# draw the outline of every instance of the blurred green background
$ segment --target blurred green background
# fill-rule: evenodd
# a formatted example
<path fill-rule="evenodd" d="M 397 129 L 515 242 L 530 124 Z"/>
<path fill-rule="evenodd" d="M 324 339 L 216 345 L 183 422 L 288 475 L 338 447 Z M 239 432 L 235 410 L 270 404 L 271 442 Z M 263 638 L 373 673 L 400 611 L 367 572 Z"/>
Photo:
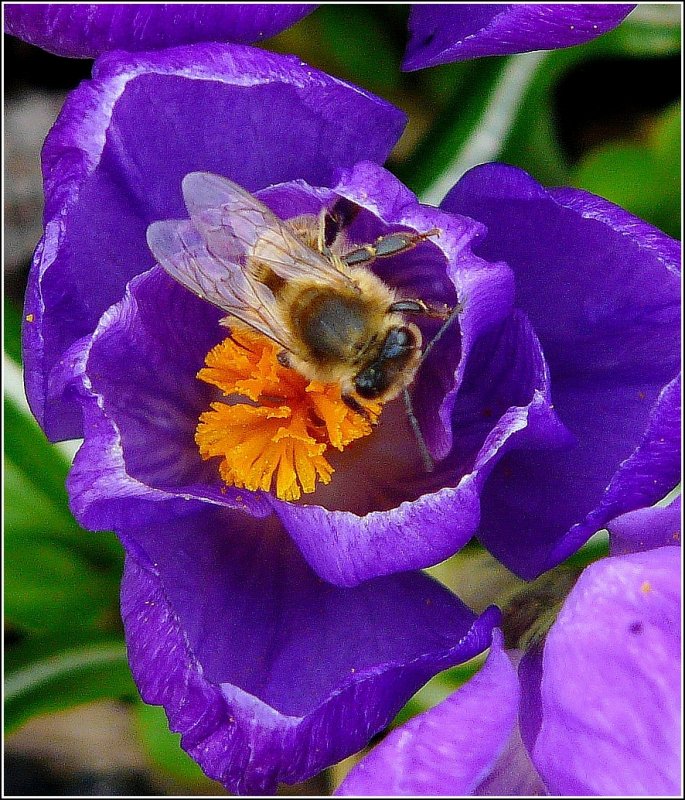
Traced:
<path fill-rule="evenodd" d="M 49 445 L 25 406 L 21 380 L 19 331 L 22 299 L 31 252 L 41 232 L 39 147 L 67 91 L 89 75 L 91 62 L 58 58 L 5 36 L 6 136 L 4 362 L 5 385 L 5 689 L 8 772 L 21 785 L 27 771 L 37 777 L 36 757 L 45 764 L 44 784 L 57 794 L 110 794 L 122 786 L 131 794 L 222 794 L 224 790 L 205 778 L 167 730 L 164 712 L 140 703 L 128 669 L 118 610 L 118 587 L 124 558 L 114 535 L 81 531 L 69 513 L 64 483 L 74 445 Z M 399 69 L 406 41 L 407 5 L 325 5 L 293 28 L 261 45 L 265 48 L 296 55 L 316 67 L 369 89 L 396 104 L 409 115 L 409 123 L 387 166 L 426 202 L 436 203 L 468 168 L 484 161 L 500 160 L 523 167 L 544 184 L 577 186 L 604 196 L 679 239 L 681 214 L 680 4 L 640 5 L 619 28 L 593 42 L 565 50 L 477 60 L 403 74 Z M 468 594 L 464 599 L 478 609 L 509 596 L 519 583 L 473 545 L 435 571 L 438 578 Z M 433 705 L 478 668 L 478 663 L 438 676 L 407 706 L 400 719 Z M 287 792 L 305 794 L 328 793 L 344 775 L 345 764 Z"/>

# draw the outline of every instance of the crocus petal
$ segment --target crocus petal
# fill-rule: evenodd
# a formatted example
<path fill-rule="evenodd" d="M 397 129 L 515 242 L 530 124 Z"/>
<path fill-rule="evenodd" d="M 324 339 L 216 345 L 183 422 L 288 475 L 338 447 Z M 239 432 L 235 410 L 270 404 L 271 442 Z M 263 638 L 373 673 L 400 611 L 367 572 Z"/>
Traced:
<path fill-rule="evenodd" d="M 680 643 L 681 551 L 677 546 L 603 559 L 585 569 L 548 634 L 544 650 L 540 690 L 542 723 L 531 755 L 550 792 L 557 795 L 677 796 L 682 792 Z"/>
<path fill-rule="evenodd" d="M 680 349 L 679 246 L 674 240 L 606 201 L 575 190 L 545 190 L 521 170 L 501 165 L 486 165 L 470 171 L 444 200 L 443 207 L 482 221 L 489 229 L 476 253 L 490 260 L 504 259 L 515 272 L 517 304 L 527 313 L 540 340 L 551 374 L 552 398 L 559 417 L 576 437 L 576 447 L 563 451 L 515 452 L 501 462 L 484 490 L 481 536 L 489 550 L 524 577 L 532 577 L 562 561 L 613 516 L 659 501 L 678 481 L 680 459 L 678 370 Z"/>
<path fill-rule="evenodd" d="M 628 553 L 653 549 L 659 547 L 681 545 L 681 496 L 679 495 L 664 507 L 643 508 L 620 516 L 608 523 L 612 556 Z"/>
<path fill-rule="evenodd" d="M 179 185 L 188 171 L 203 170 L 225 175 L 252 191 L 271 183 L 300 178 L 315 184 L 330 184 L 334 171 L 364 158 L 382 162 L 398 138 L 405 116 L 384 101 L 308 67 L 295 59 L 236 45 L 204 44 L 134 56 L 116 52 L 101 57 L 94 67 L 93 79 L 72 92 L 44 145 L 45 233 L 35 253 L 26 300 L 24 339 L 27 395 L 34 413 L 51 439 L 76 437 L 81 434 L 80 415 L 74 403 L 59 395 L 47 401 L 45 395 L 49 374 L 68 348 L 93 330 L 103 312 L 122 297 L 127 281 L 154 264 L 145 239 L 146 226 L 154 220 L 185 216 Z"/>
<path fill-rule="evenodd" d="M 490 652 L 485 664 L 478 674 L 445 701 L 412 719 L 391 733 L 352 769 L 335 794 L 346 796 L 456 796 L 474 793 L 481 794 L 496 790 L 503 795 L 512 794 L 518 787 L 537 788 L 539 783 L 518 737 L 516 724 L 518 709 L 519 688 L 515 670 L 503 648 L 501 633 L 495 631 Z M 525 767 L 506 773 L 503 759 L 512 767 L 515 752 Z M 533 780 L 521 780 L 523 773 L 533 776 Z"/>
<path fill-rule="evenodd" d="M 409 21 L 410 38 L 403 66 L 404 70 L 414 70 L 449 62 L 494 55 L 503 55 L 537 50 L 562 48 L 584 43 L 616 27 L 635 6 L 624 4 L 499 4 L 460 3 L 451 5 L 437 4 L 414 4 Z"/>
<path fill-rule="evenodd" d="M 416 689 L 436 672 L 475 656 L 487 647 L 499 613 L 493 608 L 478 618 L 443 587 L 419 573 L 382 578 L 350 591 L 326 585 L 310 570 L 275 521 L 258 521 L 238 512 L 211 510 L 171 523 L 129 529 L 123 539 L 129 552 L 122 589 L 122 610 L 132 670 L 144 701 L 165 706 L 172 730 L 182 732 L 182 745 L 209 775 L 234 792 L 256 794 L 275 791 L 278 782 L 299 782 L 360 748 L 390 721 Z"/>
<path fill-rule="evenodd" d="M 109 3 L 87 4 L 40 4 L 7 4 L 4 15 L 6 32 L 60 56 L 93 58 L 105 51 L 119 49 L 130 51 L 155 50 L 177 45 L 201 42 L 220 42 L 251 43 L 267 38 L 289 27 L 316 8 L 315 4 L 125 4 Z"/>

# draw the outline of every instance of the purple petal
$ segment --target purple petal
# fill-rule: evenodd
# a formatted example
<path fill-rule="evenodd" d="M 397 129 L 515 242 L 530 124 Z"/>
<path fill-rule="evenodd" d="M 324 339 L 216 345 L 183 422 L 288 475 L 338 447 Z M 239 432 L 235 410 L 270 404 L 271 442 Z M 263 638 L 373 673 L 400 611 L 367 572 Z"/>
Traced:
<path fill-rule="evenodd" d="M 524 577 L 532 577 L 560 562 L 615 515 L 659 501 L 677 483 L 680 469 L 679 381 L 663 386 L 677 374 L 680 358 L 679 247 L 675 241 L 606 201 L 574 190 L 545 190 L 520 170 L 502 165 L 485 165 L 469 172 L 445 199 L 444 208 L 481 220 L 489 228 L 477 253 L 490 260 L 504 259 L 515 271 L 517 304 L 527 313 L 541 342 L 549 368 L 555 411 L 576 437 L 576 447 L 563 451 L 516 452 L 502 461 L 486 487 L 483 497 L 482 539 L 490 551 Z"/>
<path fill-rule="evenodd" d="M 222 487 L 215 465 L 202 461 L 193 437 L 200 415 L 215 397 L 209 387 L 195 378 L 208 352 L 223 336 L 218 320 L 220 314 L 215 308 L 193 296 L 158 268 L 133 280 L 123 300 L 105 314 L 92 337 L 85 337 L 70 350 L 59 373 L 55 369 L 50 391 L 76 393 L 83 407 L 85 441 L 76 456 L 68 480 L 71 510 L 83 525 L 95 530 L 120 529 L 144 519 L 160 521 L 200 511 L 205 503 L 247 510 L 258 517 L 269 513 L 269 507 L 257 494 Z"/>
<path fill-rule="evenodd" d="M 542 724 L 532 753 L 533 759 L 550 792 L 559 795 L 612 795 L 679 796 L 682 790 L 681 735 L 681 683 L 680 602 L 682 582 L 679 547 L 664 548 L 605 559 L 587 568 L 570 594 L 545 643 L 541 688 Z"/>
<path fill-rule="evenodd" d="M 200 42 L 220 42 L 251 43 L 267 38 L 291 26 L 316 8 L 315 4 L 124 4 L 109 3 L 87 4 L 30 4 L 8 4 L 4 15 L 6 32 L 60 56 L 93 58 L 105 51 L 119 49 L 130 51 L 156 50 L 176 45 Z"/>
<path fill-rule="evenodd" d="M 453 796 L 488 793 L 492 790 L 507 795 L 522 787 L 531 788 L 540 785 L 536 780 L 521 780 L 525 774 L 534 776 L 534 771 L 520 743 L 516 729 L 519 689 L 515 671 L 503 648 L 501 633 L 495 631 L 490 652 L 482 670 L 449 698 L 393 731 L 350 772 L 335 794 L 346 796 Z M 505 765 L 520 767 L 506 774 Z"/>
<path fill-rule="evenodd" d="M 127 529 L 124 539 L 129 553 L 122 589 L 122 609 L 132 670 L 144 701 L 165 706 L 172 730 L 182 732 L 182 745 L 209 775 L 234 792 L 256 794 L 275 791 L 278 782 L 299 782 L 360 748 L 390 721 L 407 699 L 434 673 L 475 656 L 488 646 L 498 615 L 494 607 L 479 619 L 444 588 L 419 573 L 383 578 L 348 591 L 324 583 L 312 573 L 275 521 L 254 520 L 239 512 L 210 511 L 171 523 Z"/>
<path fill-rule="evenodd" d="M 145 240 L 145 229 L 151 221 L 184 215 L 180 186 L 186 173 L 200 169 L 225 175 L 252 191 L 275 182 L 301 178 L 315 184 L 330 184 L 334 171 L 364 158 L 383 161 L 399 136 L 405 116 L 384 101 L 312 69 L 295 59 L 244 47 L 217 44 L 188 46 L 134 57 L 119 53 L 103 56 L 95 65 L 93 81 L 84 83 L 71 94 L 44 145 L 43 156 L 46 201 L 45 234 L 36 250 L 26 299 L 25 352 L 27 394 L 34 413 L 52 440 L 80 436 L 80 416 L 72 401 L 58 395 L 46 401 L 45 392 L 50 373 L 68 348 L 93 330 L 103 312 L 122 297 L 126 282 L 154 264 Z"/>
<path fill-rule="evenodd" d="M 438 4 L 414 4 L 409 21 L 410 40 L 403 65 L 403 70 L 414 70 L 449 62 L 480 57 L 568 47 L 586 42 L 616 27 L 635 6 L 623 4 L 559 4 L 555 5 L 458 3 L 450 5 Z"/>
<path fill-rule="evenodd" d="M 653 549 L 659 547 L 681 545 L 681 496 L 679 495 L 665 507 L 643 508 L 620 516 L 608 523 L 612 555 L 620 555 L 633 552 Z"/>

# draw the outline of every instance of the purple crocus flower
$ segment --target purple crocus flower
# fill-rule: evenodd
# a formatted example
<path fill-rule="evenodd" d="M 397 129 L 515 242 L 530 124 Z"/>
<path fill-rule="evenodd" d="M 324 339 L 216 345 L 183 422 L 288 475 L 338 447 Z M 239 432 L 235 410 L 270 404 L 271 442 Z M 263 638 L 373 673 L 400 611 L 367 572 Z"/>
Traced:
<path fill-rule="evenodd" d="M 527 651 L 505 651 L 499 630 L 483 669 L 450 698 L 395 730 L 353 769 L 336 793 L 343 795 L 453 796 L 462 794 L 527 795 L 678 796 L 682 791 L 681 736 L 681 615 L 680 500 L 665 508 L 650 508 L 632 512 L 611 523 L 612 535 L 619 530 L 622 554 L 606 558 L 584 569 L 543 642 Z M 640 550 L 648 539 L 656 549 Z M 637 549 L 629 553 L 625 543 Z"/>
<path fill-rule="evenodd" d="M 45 144 L 43 158 L 46 193 L 45 234 L 36 253 L 26 301 L 24 340 L 27 392 L 34 412 L 52 439 L 85 435 L 69 481 L 73 512 L 87 527 L 116 529 L 128 553 L 122 587 L 122 611 L 133 674 L 145 701 L 163 705 L 185 748 L 209 774 L 235 792 L 272 792 L 278 783 L 302 780 L 363 746 L 433 673 L 468 659 L 486 648 L 498 613 L 493 609 L 478 618 L 450 593 L 420 573 L 391 574 L 347 591 L 322 581 L 302 557 L 281 520 L 290 506 L 266 493 L 231 490 L 222 485 L 216 465 L 202 462 L 193 436 L 200 414 L 209 408 L 213 391 L 195 378 L 208 351 L 222 338 L 216 309 L 194 297 L 155 266 L 144 236 L 151 221 L 182 215 L 181 179 L 199 168 L 227 175 L 252 190 L 278 183 L 263 197 L 284 215 L 299 212 L 333 194 L 310 186 L 336 186 L 335 172 L 344 169 L 347 192 L 374 207 L 378 202 L 400 215 L 406 191 L 378 167 L 400 134 L 404 115 L 381 100 L 288 58 L 233 45 L 194 45 L 140 56 L 110 53 L 96 62 L 93 79 L 73 91 Z M 359 453 L 338 467 L 327 503 L 343 506 L 332 514 L 353 519 L 359 537 L 368 521 L 352 512 L 379 501 L 386 509 L 401 482 L 405 446 L 390 435 L 373 447 L 394 447 L 399 462 L 394 487 L 363 476 Z M 432 292 L 451 290 L 440 251 L 429 258 Z M 341 563 L 341 575 L 356 573 L 343 551 L 326 544 L 321 556 Z M 424 278 L 421 262 L 409 259 L 404 268 L 408 286 Z M 382 225 L 370 210 L 356 221 L 365 237 Z M 457 221 L 454 233 L 466 239 L 474 223 Z M 367 577 L 372 572 L 370 547 L 361 553 Z M 300 524 L 314 541 L 315 519 Z M 388 433 L 405 421 L 389 414 Z M 387 527 L 389 515 L 377 511 L 375 517 Z M 423 214 L 415 200 L 406 213 Z M 368 168 L 353 168 L 366 157 Z"/>
<path fill-rule="evenodd" d="M 235 45 L 194 45 L 139 55 L 110 53 L 96 61 L 93 78 L 72 92 L 44 147 L 45 231 L 34 258 L 25 308 L 24 345 L 27 393 L 34 413 L 51 440 L 85 436 L 68 481 L 73 512 L 85 527 L 117 530 L 127 552 L 122 608 L 132 669 L 144 700 L 163 705 L 184 746 L 208 774 L 239 792 L 271 792 L 279 781 L 299 781 L 363 746 L 428 677 L 487 648 L 496 611 L 477 617 L 456 598 L 414 570 L 438 562 L 458 550 L 478 527 L 483 495 L 483 541 L 522 574 L 533 575 L 556 564 L 613 515 L 658 499 L 676 482 L 678 470 L 677 388 L 679 296 L 677 244 L 606 202 L 572 190 L 546 192 L 521 171 L 497 164 L 476 169 L 463 179 L 440 210 L 424 206 L 381 166 L 402 128 L 403 116 L 387 103 L 290 58 Z M 411 387 L 418 420 L 438 467 L 427 475 L 401 403 L 387 405 L 377 430 L 337 456 L 332 482 L 296 503 L 222 484 L 215 462 L 201 460 L 195 440 L 196 423 L 217 396 L 195 376 L 222 336 L 217 309 L 193 296 L 156 265 L 144 238 L 150 222 L 188 216 L 180 194 L 183 177 L 197 170 L 223 175 L 256 193 L 283 219 L 313 212 L 340 199 L 358 211 L 347 232 L 352 242 L 365 243 L 390 230 L 439 231 L 439 235 L 394 258 L 376 262 L 379 275 L 406 295 L 462 307 L 458 321 L 434 348 Z M 428 341 L 438 325 L 428 320 L 422 332 Z"/>
<path fill-rule="evenodd" d="M 316 4 L 299 4 L 157 3 L 151 4 L 83 3 L 9 3 L 4 6 L 5 32 L 60 56 L 93 58 L 106 51 L 120 49 L 131 51 L 154 50 L 172 46 L 206 41 L 252 43 L 272 36 L 291 26 L 315 9 Z"/>
<path fill-rule="evenodd" d="M 533 3 L 501 4 L 471 3 L 417 4 L 412 7 L 409 23 L 410 38 L 403 65 L 404 70 L 415 70 L 450 62 L 480 57 L 568 47 L 584 43 L 614 28 L 628 15 L 635 5 L 608 3 L 541 4 Z"/>

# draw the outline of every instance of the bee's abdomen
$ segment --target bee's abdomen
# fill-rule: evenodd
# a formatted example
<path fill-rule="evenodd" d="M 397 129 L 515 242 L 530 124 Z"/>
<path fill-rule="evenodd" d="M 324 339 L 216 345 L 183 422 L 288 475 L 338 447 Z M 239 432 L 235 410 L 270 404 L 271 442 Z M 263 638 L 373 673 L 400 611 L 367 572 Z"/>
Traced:
<path fill-rule="evenodd" d="M 353 359 L 366 342 L 368 323 L 368 312 L 363 302 L 356 298 L 342 295 L 324 290 L 311 288 L 301 292 L 291 307 L 291 327 L 308 350 L 310 357 L 322 363 L 347 362 Z"/>

